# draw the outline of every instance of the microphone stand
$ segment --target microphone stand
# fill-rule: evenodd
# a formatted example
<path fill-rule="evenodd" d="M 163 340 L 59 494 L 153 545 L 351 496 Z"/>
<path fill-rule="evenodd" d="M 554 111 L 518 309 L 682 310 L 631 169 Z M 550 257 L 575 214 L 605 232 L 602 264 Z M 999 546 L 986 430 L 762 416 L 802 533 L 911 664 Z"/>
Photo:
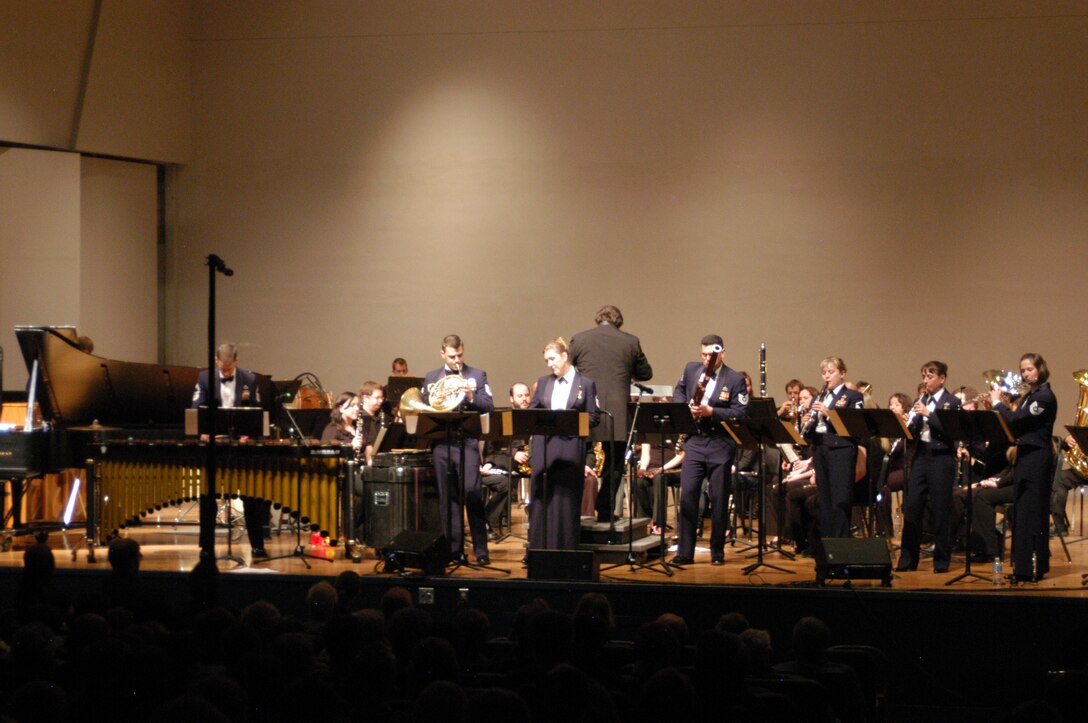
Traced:
<path fill-rule="evenodd" d="M 199 507 L 199 516 L 201 551 L 201 558 L 215 564 L 214 536 L 216 511 L 215 501 L 217 493 L 217 470 L 215 432 L 214 425 L 219 402 L 219 384 L 218 369 L 215 364 L 216 352 L 216 272 L 228 277 L 233 275 L 233 270 L 227 267 L 222 259 L 213 253 L 206 258 L 209 271 L 209 287 L 207 331 L 208 387 L 206 391 L 208 396 L 207 402 L 209 417 L 212 421 L 212 428 L 207 449 L 206 466 L 207 490 L 202 497 L 202 503 Z M 228 530 L 228 560 L 245 563 L 229 554 L 230 534 Z"/>

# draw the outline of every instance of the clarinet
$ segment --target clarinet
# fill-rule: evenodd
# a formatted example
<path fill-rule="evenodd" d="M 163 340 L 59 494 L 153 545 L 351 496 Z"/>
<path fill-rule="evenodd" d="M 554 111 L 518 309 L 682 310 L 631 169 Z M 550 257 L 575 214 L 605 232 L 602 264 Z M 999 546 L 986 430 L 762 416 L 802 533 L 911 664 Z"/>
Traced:
<path fill-rule="evenodd" d="M 766 348 L 765 343 L 760 343 L 760 397 L 765 399 L 767 394 L 766 381 Z"/>
<path fill-rule="evenodd" d="M 813 401 L 811 411 L 800 432 L 801 436 L 804 436 L 808 434 L 814 426 L 819 414 L 815 407 L 817 401 L 822 400 L 828 390 L 828 385 L 825 383 L 819 395 Z"/>

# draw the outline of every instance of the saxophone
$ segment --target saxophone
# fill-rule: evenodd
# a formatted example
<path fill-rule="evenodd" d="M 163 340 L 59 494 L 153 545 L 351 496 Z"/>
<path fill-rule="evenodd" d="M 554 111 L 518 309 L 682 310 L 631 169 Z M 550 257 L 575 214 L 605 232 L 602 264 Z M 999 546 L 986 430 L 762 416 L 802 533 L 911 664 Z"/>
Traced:
<path fill-rule="evenodd" d="M 528 443 L 520 447 L 519 451 L 524 451 L 528 458 L 525 463 L 516 463 L 518 474 L 523 477 L 532 477 L 532 469 L 530 461 L 531 457 L 531 439 Z"/>
<path fill-rule="evenodd" d="M 594 470 L 595 474 L 599 479 L 604 469 L 605 459 L 605 455 L 603 447 L 603 443 L 598 441 L 593 445 L 593 451 L 595 459 Z"/>

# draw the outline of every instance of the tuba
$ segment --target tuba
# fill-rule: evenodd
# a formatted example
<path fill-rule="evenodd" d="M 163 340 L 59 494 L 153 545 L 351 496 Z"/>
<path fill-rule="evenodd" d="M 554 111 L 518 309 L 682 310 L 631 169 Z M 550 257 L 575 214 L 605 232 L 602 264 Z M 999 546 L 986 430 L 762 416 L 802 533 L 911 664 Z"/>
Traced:
<path fill-rule="evenodd" d="M 1074 372 L 1073 377 L 1078 384 L 1080 389 L 1074 426 L 1085 426 L 1088 422 L 1088 369 L 1082 369 Z M 1066 458 L 1070 465 L 1083 477 L 1088 477 L 1088 454 L 1077 445 L 1070 448 Z"/>

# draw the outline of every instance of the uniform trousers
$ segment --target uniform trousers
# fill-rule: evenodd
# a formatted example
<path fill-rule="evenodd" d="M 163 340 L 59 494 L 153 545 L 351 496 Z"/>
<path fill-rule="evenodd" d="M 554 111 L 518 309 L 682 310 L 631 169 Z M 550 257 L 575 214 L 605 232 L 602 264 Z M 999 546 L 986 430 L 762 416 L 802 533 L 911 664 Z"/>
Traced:
<path fill-rule="evenodd" d="M 905 492 L 903 533 L 899 566 L 918 567 L 922 529 L 922 519 L 928 497 L 931 511 L 931 531 L 935 538 L 933 560 L 935 567 L 947 567 L 951 559 L 952 498 L 956 462 L 954 453 L 948 449 L 934 450 L 926 442 L 919 442 Z"/>
<path fill-rule="evenodd" d="M 708 480 L 711 503 L 712 523 L 710 546 L 712 555 L 723 554 L 726 531 L 728 527 L 728 510 L 731 487 L 731 468 L 735 446 L 724 437 L 701 435 L 690 437 L 685 446 L 685 455 L 681 470 L 680 534 L 677 551 L 679 557 L 694 557 L 696 530 L 700 516 L 700 498 L 703 480 Z"/>
<path fill-rule="evenodd" d="M 857 447 L 852 444 L 834 447 L 828 446 L 816 441 L 813 452 L 813 464 L 819 497 L 819 517 L 820 533 L 822 537 L 848 537 L 850 533 L 850 523 L 852 507 L 854 476 L 857 458 Z"/>
<path fill-rule="evenodd" d="M 1013 513 L 1013 543 L 1012 560 L 1016 575 L 1020 577 L 1040 577 L 1049 571 L 1049 506 L 1051 494 L 1053 457 L 1049 448 L 1025 445 L 1019 445 L 1013 483 L 1015 494 Z"/>
<path fill-rule="evenodd" d="M 444 532 L 449 539 L 454 559 L 459 559 L 462 552 L 463 519 L 464 513 L 460 497 L 461 463 L 461 445 L 438 442 L 433 445 L 433 463 Z M 472 539 L 474 554 L 479 556 L 488 554 L 485 512 L 480 473 L 480 457 L 478 441 L 470 438 L 464 441 L 464 485 L 465 499 Z"/>

